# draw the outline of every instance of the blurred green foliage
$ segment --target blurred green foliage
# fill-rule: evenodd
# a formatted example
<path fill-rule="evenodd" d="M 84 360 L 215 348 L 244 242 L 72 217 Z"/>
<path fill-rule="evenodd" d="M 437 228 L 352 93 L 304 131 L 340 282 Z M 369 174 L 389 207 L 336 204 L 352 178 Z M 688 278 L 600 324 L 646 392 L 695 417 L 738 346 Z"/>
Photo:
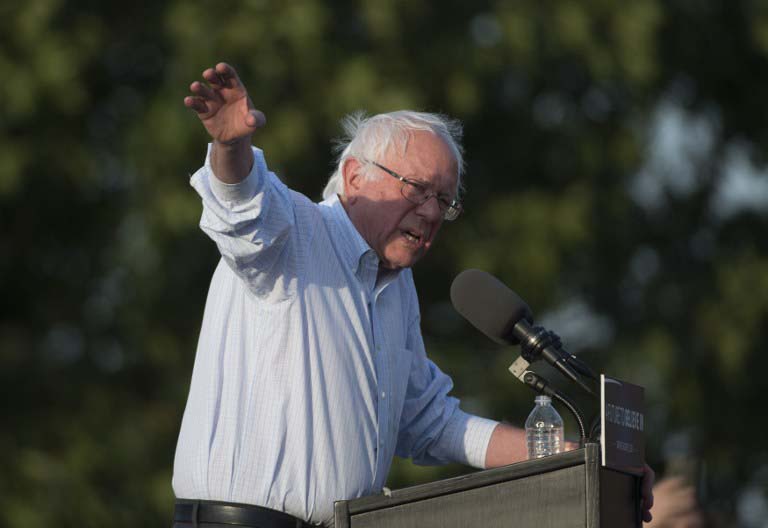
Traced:
<path fill-rule="evenodd" d="M 217 260 L 216 249 L 196 228 L 201 206 L 187 179 L 203 160 L 207 137 L 195 117 L 181 103 L 189 85 L 207 67 L 222 59 L 235 65 L 269 124 L 254 140 L 267 154 L 270 165 L 290 186 L 316 199 L 332 166 L 331 145 L 342 115 L 361 108 L 373 112 L 407 108 L 444 112 L 464 120 L 468 167 L 466 216 L 446 228 L 432 254 L 415 269 L 421 296 L 424 334 L 431 354 L 452 377 L 467 410 L 522 423 L 533 397 L 505 371 L 515 352 L 496 347 L 463 322 L 448 303 L 449 282 L 462 269 L 473 266 L 494 273 L 512 287 L 595 368 L 647 387 L 650 462 L 660 472 L 684 471 L 696 484 L 713 526 L 758 526 L 768 487 L 764 380 L 768 358 L 760 349 L 768 335 L 768 127 L 768 3 L 759 0 L 495 1 L 318 0 L 217 2 L 112 2 L 52 0 L 9 0 L 0 7 L 0 367 L 5 396 L 0 442 L 0 525 L 14 527 L 168 525 L 172 509 L 171 468 L 208 282 Z M 456 474 L 466 468 L 420 468 L 398 461 L 390 484 L 400 486 Z"/>

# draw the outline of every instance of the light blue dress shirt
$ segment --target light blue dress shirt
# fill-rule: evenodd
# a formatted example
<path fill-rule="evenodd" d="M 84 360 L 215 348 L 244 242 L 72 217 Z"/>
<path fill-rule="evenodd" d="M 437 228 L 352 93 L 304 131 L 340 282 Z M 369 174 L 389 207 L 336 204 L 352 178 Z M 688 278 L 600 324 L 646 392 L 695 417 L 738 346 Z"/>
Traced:
<path fill-rule="evenodd" d="M 260 505 L 279 510 L 312 522 L 332 523 L 334 501 L 381 492 L 395 454 L 425 465 L 455 461 L 482 468 L 488 443 L 496 422 L 462 412 L 456 399 L 447 395 L 453 384 L 426 356 L 420 330 L 419 306 L 410 269 L 378 276 L 378 257 L 353 226 L 337 196 L 318 204 L 291 190 L 267 169 L 262 152 L 254 147 L 254 167 L 246 181 L 228 186 L 213 176 L 209 159 L 190 181 L 203 200 L 201 227 L 219 247 L 222 258 L 212 279 L 205 310 L 187 405 L 183 418 L 174 464 L 173 487 L 177 498 L 217 500 Z"/>

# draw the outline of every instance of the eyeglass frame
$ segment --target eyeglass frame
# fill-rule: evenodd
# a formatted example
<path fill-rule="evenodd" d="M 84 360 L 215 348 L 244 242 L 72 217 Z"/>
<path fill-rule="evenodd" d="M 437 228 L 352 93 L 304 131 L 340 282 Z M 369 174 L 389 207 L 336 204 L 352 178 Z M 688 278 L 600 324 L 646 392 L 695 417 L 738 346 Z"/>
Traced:
<path fill-rule="evenodd" d="M 437 199 L 438 207 L 441 211 L 445 221 L 453 221 L 457 219 L 463 210 L 462 202 L 454 198 L 449 202 L 438 193 L 429 189 L 425 183 L 407 178 L 400 175 L 396 172 L 372 160 L 362 159 L 362 161 L 372 164 L 391 176 L 402 182 L 401 191 L 401 195 L 408 201 L 416 205 L 422 205 L 429 201 L 433 197 Z M 419 190 L 424 189 L 424 199 L 419 202 L 414 201 L 407 196 L 405 190 L 407 184 Z"/>

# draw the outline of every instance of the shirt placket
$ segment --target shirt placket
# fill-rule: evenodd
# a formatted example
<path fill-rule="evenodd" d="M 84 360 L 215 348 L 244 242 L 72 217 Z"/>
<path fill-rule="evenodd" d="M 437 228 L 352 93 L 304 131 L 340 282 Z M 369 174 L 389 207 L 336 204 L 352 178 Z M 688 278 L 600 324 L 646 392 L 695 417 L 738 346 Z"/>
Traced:
<path fill-rule="evenodd" d="M 374 484 L 385 477 L 382 473 L 387 471 L 389 464 L 389 452 L 391 447 L 386 444 L 391 435 L 391 404 L 391 396 L 389 392 L 391 385 L 391 373 L 387 353 L 388 348 L 386 334 L 381 327 L 381 318 L 377 315 L 383 302 L 382 297 L 385 287 L 374 289 L 371 307 L 371 317 L 374 346 L 374 357 L 377 373 L 377 395 L 378 435 L 376 449 L 376 471 L 374 477 Z"/>

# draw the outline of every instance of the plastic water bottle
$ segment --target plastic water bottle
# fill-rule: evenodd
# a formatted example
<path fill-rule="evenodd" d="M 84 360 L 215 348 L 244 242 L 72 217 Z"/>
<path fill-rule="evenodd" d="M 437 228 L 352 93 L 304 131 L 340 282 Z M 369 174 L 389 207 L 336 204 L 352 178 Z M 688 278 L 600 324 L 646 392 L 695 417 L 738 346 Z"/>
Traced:
<path fill-rule="evenodd" d="M 535 405 L 528 417 L 525 424 L 528 453 L 528 459 L 534 459 L 544 457 L 561 452 L 564 445 L 564 435 L 563 420 L 551 403 L 551 397 L 541 395 L 535 397 Z"/>

